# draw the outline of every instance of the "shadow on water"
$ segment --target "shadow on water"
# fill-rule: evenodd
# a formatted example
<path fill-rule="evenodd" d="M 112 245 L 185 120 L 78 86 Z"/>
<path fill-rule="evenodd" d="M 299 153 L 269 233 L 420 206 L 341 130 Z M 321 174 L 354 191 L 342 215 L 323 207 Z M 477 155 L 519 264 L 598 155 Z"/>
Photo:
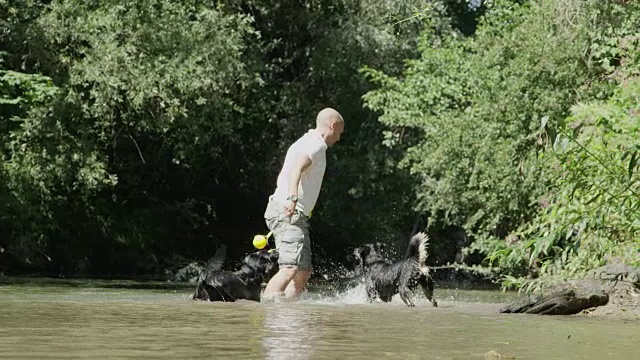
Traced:
<path fill-rule="evenodd" d="M 85 288 L 125 289 L 154 290 L 181 290 L 194 288 L 195 285 L 187 282 L 180 282 L 158 281 L 154 280 L 150 281 L 128 280 L 89 279 L 83 278 L 58 278 L 26 277 L 4 277 L 0 276 L 0 286 L 5 285 L 18 285 L 48 287 L 58 287 L 62 286 L 66 287 Z"/>
<path fill-rule="evenodd" d="M 111 279 L 71 278 L 39 277 L 20 277 L 0 276 L 0 285 L 30 285 L 42 287 L 56 287 L 63 286 L 67 287 L 86 288 L 123 289 L 156 290 L 177 290 L 194 289 L 195 283 L 174 281 Z M 329 293 L 343 292 L 353 288 L 361 281 L 361 278 L 343 276 L 339 277 L 335 276 L 329 279 L 318 278 L 310 281 L 310 289 L 313 291 L 325 291 L 330 290 Z M 441 289 L 472 290 L 498 290 L 498 286 L 494 284 L 447 281 L 437 281 L 436 286 Z"/>

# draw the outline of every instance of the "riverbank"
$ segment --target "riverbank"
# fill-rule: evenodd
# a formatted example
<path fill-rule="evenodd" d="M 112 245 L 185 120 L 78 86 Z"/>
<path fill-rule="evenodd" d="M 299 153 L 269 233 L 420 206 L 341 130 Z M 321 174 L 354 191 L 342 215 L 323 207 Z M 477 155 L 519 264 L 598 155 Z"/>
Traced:
<path fill-rule="evenodd" d="M 640 319 L 640 268 L 622 264 L 610 264 L 590 271 L 582 277 L 564 281 L 545 287 L 542 291 L 530 294 L 521 299 L 511 303 L 499 310 L 504 313 L 520 313 L 550 315 L 564 315 L 585 314 L 595 316 L 614 316 L 635 319 Z"/>

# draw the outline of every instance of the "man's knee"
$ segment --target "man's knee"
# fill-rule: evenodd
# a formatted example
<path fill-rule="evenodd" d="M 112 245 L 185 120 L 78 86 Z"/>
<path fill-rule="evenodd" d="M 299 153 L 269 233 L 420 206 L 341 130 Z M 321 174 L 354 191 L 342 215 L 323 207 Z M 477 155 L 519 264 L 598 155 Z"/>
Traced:
<path fill-rule="evenodd" d="M 304 286 L 309 279 L 312 273 L 311 268 L 306 268 L 308 269 L 298 269 L 298 270 L 293 279 L 293 283 L 294 282 L 299 286 Z"/>
<path fill-rule="evenodd" d="M 308 268 L 304 269 L 298 269 L 298 274 L 299 272 L 300 276 L 303 276 L 307 278 L 311 276 L 312 272 L 312 268 Z"/>
<path fill-rule="evenodd" d="M 281 265 L 279 271 L 280 272 L 288 277 L 292 277 L 296 275 L 299 271 L 299 267 L 294 265 Z"/>
<path fill-rule="evenodd" d="M 307 268 L 303 269 L 298 266 L 294 265 L 284 265 L 280 267 L 280 271 L 286 279 L 292 279 L 296 281 L 304 280 L 305 281 L 309 279 L 312 273 L 312 268 Z"/>

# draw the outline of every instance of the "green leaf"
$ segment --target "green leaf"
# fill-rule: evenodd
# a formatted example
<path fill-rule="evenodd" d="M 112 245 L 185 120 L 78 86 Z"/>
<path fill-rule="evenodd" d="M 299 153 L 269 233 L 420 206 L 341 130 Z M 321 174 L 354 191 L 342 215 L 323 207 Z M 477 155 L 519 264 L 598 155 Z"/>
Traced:
<path fill-rule="evenodd" d="M 628 177 L 630 181 L 631 179 L 636 166 L 638 150 L 634 151 L 629 162 L 628 169 Z"/>
<path fill-rule="evenodd" d="M 570 239 L 570 238 L 573 234 L 573 227 L 571 227 L 567 229 L 565 237 L 566 240 Z"/>
<path fill-rule="evenodd" d="M 549 119 L 549 116 L 546 115 L 541 118 L 541 128 L 545 128 L 546 125 Z"/>
<path fill-rule="evenodd" d="M 622 162 L 623 161 L 627 158 L 630 153 L 630 151 L 624 151 L 621 157 Z"/>
<path fill-rule="evenodd" d="M 596 200 L 601 196 L 601 194 L 597 194 L 595 195 L 585 202 L 585 205 L 588 205 L 592 203 Z"/>

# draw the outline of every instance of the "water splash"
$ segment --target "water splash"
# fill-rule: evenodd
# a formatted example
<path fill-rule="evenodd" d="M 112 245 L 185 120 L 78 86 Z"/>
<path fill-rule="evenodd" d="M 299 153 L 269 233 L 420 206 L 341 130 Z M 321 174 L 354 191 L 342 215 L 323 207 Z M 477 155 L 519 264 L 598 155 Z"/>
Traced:
<path fill-rule="evenodd" d="M 342 290 L 336 290 L 332 288 L 324 289 L 319 292 L 305 292 L 302 296 L 300 300 L 304 302 L 312 303 L 325 304 L 363 304 L 368 303 L 364 283 L 360 282 L 354 286 L 348 287 Z"/>
<path fill-rule="evenodd" d="M 299 302 L 310 304 L 331 305 L 360 305 L 365 304 L 370 305 L 379 304 L 383 304 L 379 299 L 371 303 L 368 300 L 365 285 L 361 277 L 358 279 L 351 279 L 351 283 L 333 286 L 332 285 L 318 286 L 302 293 L 300 297 Z M 413 296 L 413 300 L 416 305 L 431 305 L 426 298 L 421 292 L 415 292 Z M 406 306 L 397 293 L 388 304 L 387 302 L 385 305 L 391 305 Z"/>

